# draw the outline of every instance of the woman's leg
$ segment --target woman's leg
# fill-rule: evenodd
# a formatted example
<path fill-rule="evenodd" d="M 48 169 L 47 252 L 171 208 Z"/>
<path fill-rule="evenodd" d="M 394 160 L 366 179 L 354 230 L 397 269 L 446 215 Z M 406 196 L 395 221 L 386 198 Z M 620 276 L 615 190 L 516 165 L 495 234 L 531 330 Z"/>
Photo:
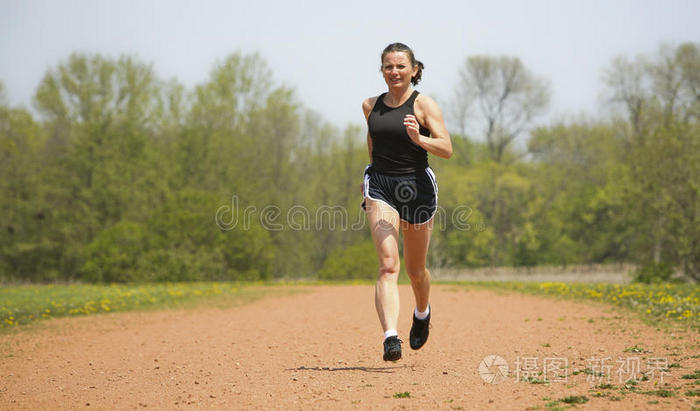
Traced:
<path fill-rule="evenodd" d="M 433 219 L 423 224 L 410 224 L 402 222 L 401 227 L 403 232 L 404 246 L 404 260 L 407 273 L 410 279 L 415 298 L 418 311 L 425 312 L 429 304 L 430 282 L 430 274 L 426 266 L 426 260 L 433 223 Z"/>
<path fill-rule="evenodd" d="M 400 264 L 399 260 L 398 239 L 399 235 L 398 230 L 399 220 L 398 213 L 386 203 L 366 198 L 366 212 L 379 261 L 379 271 L 375 289 L 375 303 L 380 322 L 384 332 L 388 330 L 396 330 L 399 312 L 399 296 L 397 283 Z"/>
<path fill-rule="evenodd" d="M 432 227 L 432 219 L 428 222 L 420 225 L 414 224 L 406 224 L 402 225 L 404 237 L 404 258 L 416 301 L 416 309 L 414 310 L 413 321 L 409 337 L 410 347 L 415 350 L 420 349 L 427 341 L 429 335 L 430 321 L 429 301 L 430 283 L 430 274 L 426 267 L 426 259 Z"/>

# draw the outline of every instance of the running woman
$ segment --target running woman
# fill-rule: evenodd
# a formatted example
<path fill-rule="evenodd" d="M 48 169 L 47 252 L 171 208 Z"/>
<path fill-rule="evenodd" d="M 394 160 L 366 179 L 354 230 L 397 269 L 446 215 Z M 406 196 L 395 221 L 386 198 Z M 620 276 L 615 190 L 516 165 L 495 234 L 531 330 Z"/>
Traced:
<path fill-rule="evenodd" d="M 422 77 L 423 64 L 415 59 L 413 51 L 403 43 L 393 43 L 386 47 L 381 54 L 381 72 L 389 90 L 376 97 L 370 97 L 363 102 L 363 110 L 368 126 L 367 144 L 371 163 L 365 168 L 362 206 L 366 213 L 379 260 L 379 272 L 375 290 L 375 305 L 384 334 L 384 361 L 395 361 L 401 358 L 401 341 L 398 337 L 397 326 L 399 311 L 399 296 L 397 282 L 399 274 L 399 228 L 403 234 L 404 263 L 411 283 L 416 302 L 409 338 L 411 348 L 417 350 L 425 344 L 428 338 L 431 313 L 429 301 L 430 274 L 425 265 L 434 215 L 437 209 L 438 188 L 434 173 L 428 164 L 428 152 L 447 159 L 452 155 L 451 141 L 440 109 L 434 100 L 413 89 Z"/>

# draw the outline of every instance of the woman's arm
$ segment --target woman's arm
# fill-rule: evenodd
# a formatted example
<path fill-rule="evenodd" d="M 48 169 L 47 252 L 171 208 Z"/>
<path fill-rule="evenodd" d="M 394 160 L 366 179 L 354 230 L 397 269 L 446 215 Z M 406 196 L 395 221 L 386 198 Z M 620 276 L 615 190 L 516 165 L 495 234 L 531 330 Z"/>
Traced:
<path fill-rule="evenodd" d="M 371 97 L 363 101 L 362 106 L 366 121 L 367 121 L 372 110 L 376 102 L 377 97 Z M 367 136 L 367 142 L 369 154 L 369 162 L 372 163 L 372 140 L 368 129 Z"/>
<path fill-rule="evenodd" d="M 416 100 L 414 106 L 414 111 L 416 115 L 405 115 L 404 124 L 409 136 L 413 142 L 433 154 L 443 158 L 449 159 L 452 155 L 453 151 L 450 137 L 445 125 L 442 113 L 436 102 L 431 98 L 420 94 Z M 419 120 L 426 128 L 430 130 L 431 136 L 424 136 L 419 134 Z"/>

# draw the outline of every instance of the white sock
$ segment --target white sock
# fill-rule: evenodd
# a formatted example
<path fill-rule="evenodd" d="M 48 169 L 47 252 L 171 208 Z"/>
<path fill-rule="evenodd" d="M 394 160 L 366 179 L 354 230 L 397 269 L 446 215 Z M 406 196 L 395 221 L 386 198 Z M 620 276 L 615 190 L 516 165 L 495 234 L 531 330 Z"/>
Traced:
<path fill-rule="evenodd" d="M 425 312 L 419 312 L 417 308 L 418 307 L 414 308 L 414 315 L 417 319 L 422 320 L 424 320 L 429 314 L 430 310 L 430 306 L 428 305 Z"/>
<path fill-rule="evenodd" d="M 385 340 L 390 337 L 394 336 L 398 336 L 397 330 L 393 329 L 390 329 L 384 332 L 384 338 Z"/>

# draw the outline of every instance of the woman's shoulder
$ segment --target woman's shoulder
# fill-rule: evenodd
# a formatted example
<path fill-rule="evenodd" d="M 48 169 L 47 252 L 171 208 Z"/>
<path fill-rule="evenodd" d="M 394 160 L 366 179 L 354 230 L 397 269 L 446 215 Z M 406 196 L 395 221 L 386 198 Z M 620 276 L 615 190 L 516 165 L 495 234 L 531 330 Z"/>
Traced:
<path fill-rule="evenodd" d="M 415 99 L 414 105 L 418 105 L 422 108 L 427 108 L 437 106 L 437 104 L 435 100 L 429 96 L 425 94 L 421 93 L 418 93 Z"/>
<path fill-rule="evenodd" d="M 373 109 L 378 99 L 381 95 L 377 96 L 375 96 L 369 97 L 364 100 L 363 101 L 362 106 L 366 117 L 369 115 L 369 114 Z"/>
<path fill-rule="evenodd" d="M 441 111 L 436 101 L 431 97 L 421 93 L 416 96 L 414 103 L 414 110 L 416 110 L 422 114 L 425 113 L 436 113 Z"/>

